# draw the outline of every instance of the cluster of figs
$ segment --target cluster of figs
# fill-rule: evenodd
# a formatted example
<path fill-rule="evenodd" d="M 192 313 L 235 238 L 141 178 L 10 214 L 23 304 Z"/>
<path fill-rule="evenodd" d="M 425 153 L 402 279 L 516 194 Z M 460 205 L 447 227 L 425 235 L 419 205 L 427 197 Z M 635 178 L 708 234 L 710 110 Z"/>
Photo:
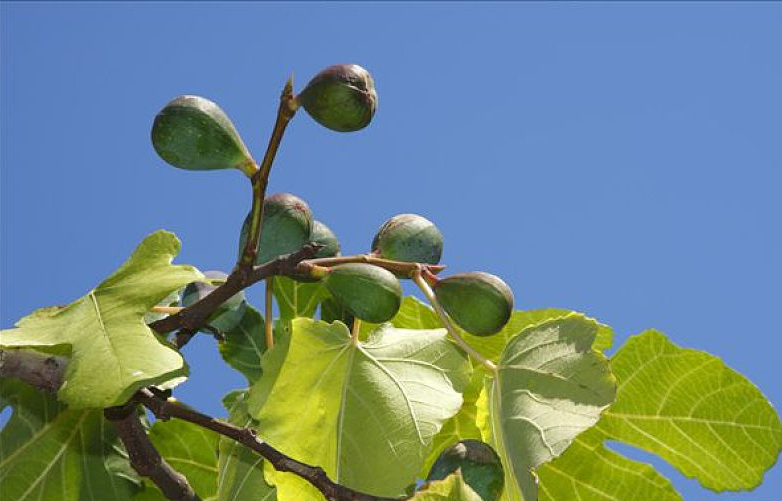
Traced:
<path fill-rule="evenodd" d="M 189 170 L 239 169 L 245 171 L 256 163 L 226 113 L 215 103 L 203 97 L 187 95 L 172 100 L 156 116 L 151 132 L 153 146 L 162 159 L 176 167 Z M 294 97 L 295 107 L 301 106 L 319 123 L 332 130 L 343 132 L 360 130 L 369 124 L 376 110 L 377 98 L 373 79 L 365 69 L 355 64 L 342 64 L 326 68 L 313 78 L 301 93 Z M 330 293 L 333 300 L 355 318 L 372 323 L 381 323 L 391 320 L 397 313 L 403 300 L 399 278 L 412 278 L 413 272 L 396 274 L 383 267 L 363 262 L 352 262 L 328 266 L 314 266 L 310 275 L 293 278 L 304 281 L 320 281 Z M 430 272 L 422 275 L 432 290 L 437 301 L 453 322 L 465 331 L 476 336 L 488 336 L 498 333 L 509 320 L 513 307 L 513 296 L 510 289 L 499 277 L 483 272 L 468 272 L 440 278 Z M 308 242 L 320 245 L 315 259 L 338 257 L 341 251 L 337 237 L 325 224 L 314 219 L 311 209 L 303 199 L 288 193 L 279 193 L 264 197 L 262 228 L 256 254 L 256 264 L 260 265 L 283 255 L 295 252 Z M 443 235 L 431 221 L 417 214 L 399 214 L 381 224 L 371 243 L 370 255 L 384 260 L 420 264 L 403 269 L 420 270 L 439 263 L 443 249 Z M 496 454 L 486 443 L 466 439 L 446 449 L 434 465 L 427 480 L 438 480 L 459 469 L 467 483 L 486 501 L 497 500 L 502 489 L 502 468 Z M 243 291 L 239 292 L 220 307 L 209 319 L 209 330 L 230 331 L 241 322 L 247 305 Z M 204 274 L 216 283 L 194 283 L 182 290 L 181 304 L 186 307 L 202 299 L 216 288 L 218 282 L 226 278 L 226 273 L 211 271 Z M 251 220 L 248 214 L 240 231 L 238 251 L 241 256 L 249 237 Z"/>

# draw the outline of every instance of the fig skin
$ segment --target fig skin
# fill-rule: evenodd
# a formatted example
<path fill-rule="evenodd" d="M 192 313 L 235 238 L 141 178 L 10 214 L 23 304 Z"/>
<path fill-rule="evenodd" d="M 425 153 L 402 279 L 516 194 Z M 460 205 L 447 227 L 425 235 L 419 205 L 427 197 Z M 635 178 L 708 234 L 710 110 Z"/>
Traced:
<path fill-rule="evenodd" d="M 323 282 L 336 301 L 343 305 L 352 315 L 362 320 L 373 323 L 383 323 L 394 317 L 400 308 L 402 297 L 402 290 L 398 279 L 390 272 L 382 268 L 364 263 L 349 263 L 332 267 Z"/>
<path fill-rule="evenodd" d="M 451 276 L 437 281 L 433 288 L 436 297 L 444 309 L 457 325 L 469 333 L 479 336 L 490 336 L 500 331 L 509 320 L 513 309 L 514 298 L 512 292 L 505 282 L 495 275 L 482 272 L 470 272 Z"/>
<path fill-rule="evenodd" d="M 364 128 L 369 124 L 377 108 L 377 95 L 372 77 L 367 70 L 356 64 L 339 64 L 328 67 L 317 74 L 297 97 L 298 102 L 312 118 L 322 125 L 332 130 L 340 132 L 353 132 Z"/>
<path fill-rule="evenodd" d="M 341 255 L 341 246 L 336 236 L 330 228 L 320 221 L 317 220 L 313 221 L 312 231 L 309 238 L 309 241 L 324 246 L 315 254 L 315 258 L 321 258 L 336 257 Z"/>
<path fill-rule="evenodd" d="M 260 265 L 281 255 L 291 253 L 296 251 L 309 241 L 313 226 L 312 212 L 306 202 L 294 195 L 287 193 L 280 193 L 267 196 L 264 200 L 264 210 L 261 237 L 259 241 L 255 263 Z M 241 256 L 249 236 L 251 215 L 249 212 L 241 228 L 239 247 L 239 256 Z"/>
<path fill-rule="evenodd" d="M 500 459 L 494 450 L 486 443 L 476 440 L 467 439 L 459 442 L 442 452 L 430 470 L 427 481 L 441 480 L 460 469 L 465 483 L 470 486 L 483 501 L 496 501 L 502 493 L 504 482 L 504 471 Z"/>
<path fill-rule="evenodd" d="M 244 292 L 240 291 L 231 297 L 221 305 L 218 308 L 208 319 L 207 324 L 224 333 L 234 329 L 241 321 L 246 309 L 247 304 Z M 197 282 L 189 283 L 183 290 L 181 304 L 185 307 L 190 306 L 205 297 L 218 287 L 207 283 Z M 207 271 L 203 274 L 210 279 L 226 279 L 229 275 L 220 271 Z M 202 330 L 207 333 L 210 331 Z"/>
<path fill-rule="evenodd" d="M 423 263 L 428 264 L 439 264 L 443 248 L 443 237 L 439 229 L 429 220 L 420 215 L 412 214 L 399 214 L 385 221 L 376 234 L 372 243 L 372 252 L 382 258 L 398 261 Z"/>
<path fill-rule="evenodd" d="M 211 100 L 199 96 L 185 95 L 176 98 L 167 104 L 155 117 L 151 132 L 153 146 L 160 157 L 174 167 L 190 170 L 211 170 L 233 168 L 253 161 L 251 156 L 231 121 L 222 109 Z"/>

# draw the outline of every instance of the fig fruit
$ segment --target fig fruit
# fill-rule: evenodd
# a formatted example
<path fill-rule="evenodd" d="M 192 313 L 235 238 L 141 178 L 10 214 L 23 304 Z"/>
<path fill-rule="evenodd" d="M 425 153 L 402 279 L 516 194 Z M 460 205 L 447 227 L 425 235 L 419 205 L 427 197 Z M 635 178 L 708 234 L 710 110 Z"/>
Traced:
<path fill-rule="evenodd" d="M 338 239 L 331 229 L 321 222 L 317 220 L 313 221 L 312 231 L 309 238 L 309 242 L 313 242 L 324 246 L 316 253 L 315 258 L 320 258 L 335 257 L 341 255 L 341 248 Z"/>
<path fill-rule="evenodd" d="M 317 74 L 297 97 L 298 102 L 312 118 L 325 127 L 340 132 L 348 132 L 360 130 L 369 124 L 375 112 L 377 105 L 377 97 L 373 79 L 367 70 L 356 64 L 339 64 L 326 68 Z"/>
<path fill-rule="evenodd" d="M 191 170 L 209 170 L 239 167 L 252 162 L 251 156 L 231 121 L 222 109 L 215 103 L 205 98 L 197 96 L 185 95 L 172 100 L 155 117 L 151 133 L 153 146 L 163 160 L 175 167 Z"/>
<path fill-rule="evenodd" d="M 443 246 L 443 237 L 438 228 L 429 220 L 421 216 L 413 214 L 401 214 L 388 219 L 379 229 L 372 242 L 372 252 L 382 258 L 399 261 L 432 264 L 437 264 L 441 257 Z"/>
<path fill-rule="evenodd" d="M 262 264 L 282 255 L 297 251 L 303 245 L 309 241 L 313 225 L 312 213 L 306 202 L 294 195 L 286 193 L 279 193 L 265 197 L 261 237 L 257 249 L 256 264 Z M 251 214 L 247 214 L 240 233 L 239 254 L 241 256 L 249 236 Z"/>
<path fill-rule="evenodd" d="M 455 275 L 442 279 L 437 280 L 433 287 L 436 298 L 455 323 L 468 332 L 480 336 L 488 336 L 499 332 L 509 319 L 513 308 L 513 294 L 507 284 L 498 277 L 494 275 L 482 272 L 470 272 Z"/>
<path fill-rule="evenodd" d="M 363 263 L 350 263 L 331 267 L 327 276 L 323 279 L 323 283 L 335 299 L 345 307 L 352 315 L 367 322 L 380 323 L 390 320 L 400 308 L 402 296 L 402 290 L 398 279 L 386 269 Z"/>
<path fill-rule="evenodd" d="M 209 318 L 207 324 L 221 332 L 226 332 L 235 328 L 240 322 L 245 312 L 247 304 L 245 298 L 244 291 L 240 291 L 223 303 Z M 190 306 L 205 297 L 217 288 L 217 285 L 212 285 L 208 283 L 194 282 L 187 285 L 183 290 L 181 304 L 186 307 Z M 223 280 L 229 276 L 221 271 L 207 271 L 203 274 L 209 279 L 216 279 Z"/>
<path fill-rule="evenodd" d="M 463 480 L 468 485 L 478 494 L 483 501 L 496 501 L 501 495 L 504 482 L 504 472 L 500 459 L 494 450 L 486 443 L 476 440 L 467 439 L 459 442 L 442 452 L 430 470 L 426 481 L 441 480 L 460 469 Z"/>

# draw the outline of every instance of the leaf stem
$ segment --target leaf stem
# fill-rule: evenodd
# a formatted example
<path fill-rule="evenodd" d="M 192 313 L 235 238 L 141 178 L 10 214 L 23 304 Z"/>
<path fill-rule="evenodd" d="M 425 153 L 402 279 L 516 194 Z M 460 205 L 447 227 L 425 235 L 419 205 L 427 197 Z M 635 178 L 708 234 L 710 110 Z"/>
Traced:
<path fill-rule="evenodd" d="M 293 81 L 291 76 L 284 86 L 281 96 L 275 124 L 265 153 L 258 170 L 253 173 L 251 177 L 253 194 L 249 235 L 247 242 L 237 265 L 240 269 L 248 270 L 253 266 L 257 252 L 257 248 L 262 229 L 263 213 L 263 203 L 273 162 L 289 121 L 293 118 L 299 105 L 298 104 L 293 93 Z"/>
<path fill-rule="evenodd" d="M 431 304 L 446 329 L 462 349 L 485 367 L 492 373 L 497 373 L 497 366 L 491 361 L 484 357 L 461 337 L 443 309 L 430 286 L 423 277 L 420 269 L 413 274 L 413 279 Z"/>
<path fill-rule="evenodd" d="M 351 334 L 351 338 L 352 342 L 357 347 L 359 343 L 359 337 L 361 326 L 361 321 L 358 317 L 354 317 Z"/>
<path fill-rule="evenodd" d="M 157 313 L 174 314 L 178 313 L 184 309 L 184 307 L 170 306 L 154 306 L 148 311 Z"/>
<path fill-rule="evenodd" d="M 264 323 L 266 346 L 267 350 L 274 347 L 273 324 L 273 306 L 272 302 L 273 296 L 273 283 L 274 277 L 270 276 L 265 279 L 265 299 L 264 303 L 265 307 L 265 319 Z"/>

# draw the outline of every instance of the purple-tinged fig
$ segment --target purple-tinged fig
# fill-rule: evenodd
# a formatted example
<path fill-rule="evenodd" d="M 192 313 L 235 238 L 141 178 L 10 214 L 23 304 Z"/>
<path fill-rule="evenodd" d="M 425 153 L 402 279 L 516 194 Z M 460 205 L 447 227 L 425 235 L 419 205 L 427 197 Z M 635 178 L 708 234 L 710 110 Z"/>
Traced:
<path fill-rule="evenodd" d="M 376 234 L 372 243 L 372 252 L 379 257 L 396 261 L 413 262 L 429 264 L 439 264 L 443 248 L 443 236 L 437 227 L 429 220 L 419 215 L 413 214 L 399 214 L 385 221 Z"/>
<path fill-rule="evenodd" d="M 215 103 L 208 99 L 199 96 L 183 95 L 169 102 L 155 117 L 151 133 L 151 137 L 154 148 L 161 158 L 171 165 L 182 169 L 193 170 L 210 170 L 232 168 L 242 168 L 253 162 L 251 156 L 231 121 L 222 109 Z"/>
<path fill-rule="evenodd" d="M 340 132 L 350 132 L 360 130 L 369 124 L 376 110 L 377 104 L 377 95 L 373 79 L 367 70 L 356 64 L 339 64 L 326 68 L 317 74 L 297 97 L 298 102 L 312 118 L 325 127 Z"/>
<path fill-rule="evenodd" d="M 482 272 L 470 272 L 450 276 L 443 279 L 436 279 L 433 288 L 436 298 L 443 308 L 458 326 L 470 333 L 479 336 L 489 336 L 495 334 L 501 330 L 509 320 L 512 312 L 514 299 L 512 292 L 506 283 L 494 275 Z"/>
<path fill-rule="evenodd" d="M 496 501 L 502 493 L 504 482 L 504 471 L 499 457 L 492 447 L 485 443 L 477 440 L 467 439 L 458 442 L 441 453 L 428 474 L 427 481 L 441 480 L 460 469 L 465 483 L 473 489 L 483 501 Z"/>
<path fill-rule="evenodd" d="M 313 225 L 312 213 L 306 202 L 294 195 L 286 193 L 279 193 L 265 197 L 261 237 L 258 244 L 256 259 L 256 264 L 263 264 L 281 255 L 291 253 L 296 251 L 309 241 Z M 239 247 L 239 255 L 241 256 L 249 236 L 251 214 L 248 214 L 241 229 Z"/>
<path fill-rule="evenodd" d="M 208 319 L 207 324 L 221 332 L 226 332 L 235 328 L 240 322 L 246 309 L 247 304 L 244 292 L 240 291 L 224 302 Z M 188 307 L 204 298 L 218 287 L 217 286 L 201 282 L 194 282 L 187 285 L 182 292 L 182 306 Z M 209 279 L 225 280 L 229 275 L 220 271 L 206 271 L 203 275 Z"/>
<path fill-rule="evenodd" d="M 354 316 L 362 320 L 373 323 L 383 323 L 394 317 L 400 308 L 402 296 L 402 290 L 398 279 L 389 271 L 379 267 L 363 263 L 349 263 L 332 267 L 322 281 L 335 300 L 341 304 Z"/>

